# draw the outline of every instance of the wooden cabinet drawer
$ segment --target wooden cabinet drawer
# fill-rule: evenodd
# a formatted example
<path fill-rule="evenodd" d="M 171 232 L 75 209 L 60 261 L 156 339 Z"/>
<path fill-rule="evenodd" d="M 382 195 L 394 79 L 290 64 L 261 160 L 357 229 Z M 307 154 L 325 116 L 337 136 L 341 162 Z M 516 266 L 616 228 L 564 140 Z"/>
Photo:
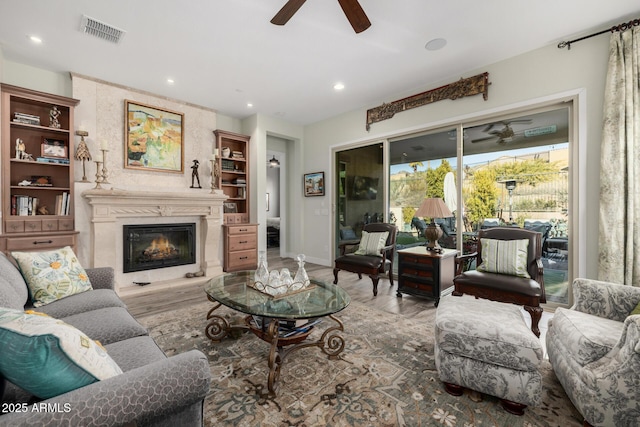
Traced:
<path fill-rule="evenodd" d="M 403 269 L 403 275 L 408 275 L 415 276 L 421 279 L 428 281 L 434 281 L 434 273 L 433 269 L 427 269 L 423 270 L 405 266 Z"/>
<path fill-rule="evenodd" d="M 243 269 L 255 269 L 257 265 L 257 256 L 255 248 L 250 250 L 232 252 L 228 253 L 228 270 L 231 271 Z"/>
<path fill-rule="evenodd" d="M 34 232 L 38 232 L 42 231 L 42 221 L 38 219 L 37 220 L 33 219 L 33 220 L 29 219 L 24 221 L 24 231 L 29 233 Z"/>
<path fill-rule="evenodd" d="M 62 219 L 58 220 L 58 230 L 63 231 L 69 231 L 74 230 L 74 220 L 72 219 Z"/>
<path fill-rule="evenodd" d="M 48 232 L 57 231 L 74 231 L 74 220 L 71 218 L 58 219 L 54 217 L 52 218 L 44 216 L 26 216 L 20 219 L 9 219 L 5 221 L 5 233 L 9 234 L 18 233 Z"/>
<path fill-rule="evenodd" d="M 257 225 L 249 224 L 236 224 L 234 225 L 227 225 L 227 230 L 229 235 L 233 235 L 252 234 L 250 233 L 257 234 Z"/>
<path fill-rule="evenodd" d="M 410 277 L 403 277 L 402 286 L 403 290 L 407 289 L 411 289 L 418 290 L 431 295 L 434 294 L 434 287 L 435 283 L 427 283 L 420 281 L 414 279 Z"/>
<path fill-rule="evenodd" d="M 17 220 L 10 219 L 12 220 L 5 220 L 5 223 L 4 232 L 8 234 L 13 233 L 24 233 L 25 229 L 25 222 L 23 219 Z"/>
<path fill-rule="evenodd" d="M 248 213 L 244 213 L 232 214 L 227 213 L 225 214 L 224 215 L 224 223 L 227 224 L 239 224 L 248 223 L 249 221 L 249 215 Z"/>
<path fill-rule="evenodd" d="M 58 231 L 58 220 L 56 219 L 43 219 L 42 222 L 42 231 Z"/>
<path fill-rule="evenodd" d="M 402 254 L 402 262 L 409 264 L 418 264 L 426 266 L 433 267 L 437 259 L 429 257 L 412 255 L 406 255 Z"/>
<path fill-rule="evenodd" d="M 60 235 L 52 236 L 47 236 L 20 237 L 12 238 L 7 238 L 6 243 L 6 247 L 8 251 L 19 250 L 46 250 L 58 248 L 66 246 L 75 246 L 75 235 Z"/>
<path fill-rule="evenodd" d="M 247 234 L 229 235 L 228 247 L 230 251 L 238 251 L 250 249 L 255 249 L 257 246 L 257 236 L 254 232 L 253 234 Z"/>

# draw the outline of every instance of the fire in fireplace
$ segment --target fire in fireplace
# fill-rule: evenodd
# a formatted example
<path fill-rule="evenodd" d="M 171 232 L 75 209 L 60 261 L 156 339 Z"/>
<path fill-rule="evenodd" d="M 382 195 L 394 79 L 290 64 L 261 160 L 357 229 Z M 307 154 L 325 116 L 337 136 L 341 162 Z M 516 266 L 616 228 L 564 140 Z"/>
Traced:
<path fill-rule="evenodd" d="M 124 273 L 177 266 L 195 263 L 195 223 L 184 223 L 181 224 L 124 225 L 124 231 L 123 269 Z"/>

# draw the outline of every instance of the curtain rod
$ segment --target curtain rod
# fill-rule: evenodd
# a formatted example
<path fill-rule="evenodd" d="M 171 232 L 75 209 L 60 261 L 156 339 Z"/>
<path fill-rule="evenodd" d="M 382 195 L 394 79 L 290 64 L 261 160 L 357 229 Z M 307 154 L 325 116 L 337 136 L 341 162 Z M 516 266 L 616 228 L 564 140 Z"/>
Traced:
<path fill-rule="evenodd" d="M 640 25 L 640 19 L 634 19 L 634 20 L 614 26 L 608 29 L 595 33 L 579 38 L 569 41 L 564 41 L 559 43 L 557 47 L 561 49 L 565 47 L 570 51 L 571 44 L 577 42 L 596 36 L 609 32 L 612 33 L 618 31 L 622 32 L 634 26 Z"/>

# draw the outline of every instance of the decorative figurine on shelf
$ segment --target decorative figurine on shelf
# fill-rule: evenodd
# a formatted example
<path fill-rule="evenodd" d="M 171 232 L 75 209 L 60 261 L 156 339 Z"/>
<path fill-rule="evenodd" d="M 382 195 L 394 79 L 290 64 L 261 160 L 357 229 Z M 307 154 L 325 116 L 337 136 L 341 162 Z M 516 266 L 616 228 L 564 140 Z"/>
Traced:
<path fill-rule="evenodd" d="M 37 209 L 37 214 L 40 215 L 49 215 L 48 209 L 47 206 L 42 206 Z"/>
<path fill-rule="evenodd" d="M 59 122 L 59 117 L 61 114 L 60 110 L 58 110 L 57 106 L 54 105 L 50 111 L 50 127 L 59 129 L 61 126 Z"/>
<path fill-rule="evenodd" d="M 220 169 L 218 161 L 219 149 L 215 148 L 212 156 L 210 160 L 211 164 L 211 192 L 214 193 L 219 187 L 218 183 L 218 179 L 220 176 Z"/>
<path fill-rule="evenodd" d="M 202 188 L 200 184 L 200 182 L 198 172 L 199 163 L 198 160 L 193 160 L 193 165 L 191 166 L 192 172 L 192 183 L 190 188 Z M 195 181 L 197 181 L 197 187 L 194 184 Z"/>
<path fill-rule="evenodd" d="M 89 149 L 85 141 L 84 137 L 88 136 L 88 132 L 83 130 L 77 130 L 75 133 L 76 135 L 81 136 L 81 140 L 75 153 L 75 160 L 82 160 L 83 172 L 83 176 L 81 182 L 90 182 L 86 176 L 85 161 L 91 161 L 92 159 Z"/>
<path fill-rule="evenodd" d="M 25 158 L 26 151 L 25 145 L 22 139 L 18 138 L 16 140 L 16 145 L 15 150 L 16 154 L 15 155 L 15 159 L 21 160 Z"/>

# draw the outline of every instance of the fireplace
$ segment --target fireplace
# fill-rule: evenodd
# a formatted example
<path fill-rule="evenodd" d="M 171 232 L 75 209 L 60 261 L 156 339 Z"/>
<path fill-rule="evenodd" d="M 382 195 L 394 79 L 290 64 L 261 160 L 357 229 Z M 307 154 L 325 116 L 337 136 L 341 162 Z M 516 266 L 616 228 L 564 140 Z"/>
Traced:
<path fill-rule="evenodd" d="M 195 223 L 174 223 L 166 224 L 123 225 L 123 273 L 163 268 L 197 263 L 195 253 L 196 248 L 195 235 L 196 227 Z"/>

